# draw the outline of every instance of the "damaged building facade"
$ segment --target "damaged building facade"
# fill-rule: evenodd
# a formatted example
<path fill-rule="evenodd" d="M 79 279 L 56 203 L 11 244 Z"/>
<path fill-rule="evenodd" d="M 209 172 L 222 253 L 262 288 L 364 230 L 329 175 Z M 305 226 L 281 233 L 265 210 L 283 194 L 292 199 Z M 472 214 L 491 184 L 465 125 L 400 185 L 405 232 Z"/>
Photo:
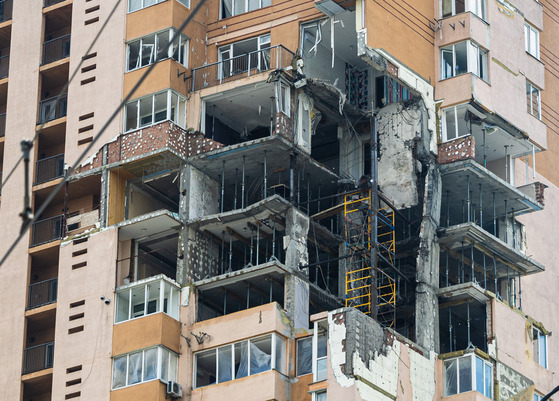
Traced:
<path fill-rule="evenodd" d="M 198 0 L 34 0 L 32 4 L 2 0 L 0 76 L 0 171 L 4 171 L 0 208 L 5 233 L 0 255 L 4 255 L 20 232 L 24 168 L 19 164 L 21 139 L 36 135 L 30 157 L 32 226 L 0 269 L 0 291 L 5 312 L 0 317 L 2 387 L 7 400 L 205 400 L 508 400 L 520 396 L 537 401 L 554 388 L 559 356 L 552 332 L 559 323 L 553 238 L 559 238 L 559 179 L 557 161 L 559 124 L 555 112 L 559 83 L 555 76 L 559 11 L 547 0 L 434 0 L 413 2 L 353 0 L 207 0 L 200 6 Z"/>

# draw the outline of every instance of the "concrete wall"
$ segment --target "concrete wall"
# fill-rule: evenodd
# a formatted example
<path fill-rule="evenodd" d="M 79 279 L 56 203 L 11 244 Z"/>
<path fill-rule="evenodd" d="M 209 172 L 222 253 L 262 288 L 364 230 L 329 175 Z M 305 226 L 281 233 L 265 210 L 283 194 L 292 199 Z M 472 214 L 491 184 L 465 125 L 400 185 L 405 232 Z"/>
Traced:
<path fill-rule="evenodd" d="M 60 249 L 58 284 L 58 299 L 57 306 L 52 399 L 64 399 L 66 394 L 80 391 L 83 399 L 108 399 L 111 383 L 112 362 L 111 358 L 114 314 L 114 299 L 113 294 L 118 243 L 117 230 L 113 228 L 90 236 L 86 242 L 75 245 L 71 242 L 63 244 Z M 70 378 L 67 369 L 78 365 L 82 366 L 80 373 L 72 375 L 70 379 L 81 378 L 83 383 L 67 388 L 66 383 Z M 80 262 L 87 262 L 86 266 L 74 270 L 71 266 Z M 83 331 L 70 334 L 69 330 L 83 325 Z M 72 255 L 75 251 L 87 249 L 87 253 L 77 256 Z M 101 295 L 112 301 L 108 305 L 100 299 Z M 70 320 L 70 316 L 83 313 L 83 317 Z M 79 301 L 84 301 L 83 305 L 74 307 L 70 305 Z"/>

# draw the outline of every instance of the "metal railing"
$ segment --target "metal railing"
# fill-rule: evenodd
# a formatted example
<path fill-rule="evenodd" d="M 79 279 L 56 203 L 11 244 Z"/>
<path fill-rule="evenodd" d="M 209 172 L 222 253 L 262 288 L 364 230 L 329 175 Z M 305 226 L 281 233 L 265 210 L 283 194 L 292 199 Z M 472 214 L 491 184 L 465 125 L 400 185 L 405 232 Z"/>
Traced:
<path fill-rule="evenodd" d="M 1 186 L 2 182 L 2 172 L 0 172 L 0 195 L 1 197 L 1 192 L 2 184 Z"/>
<path fill-rule="evenodd" d="M 65 58 L 70 55 L 70 39 L 71 35 L 69 34 L 51 40 L 45 41 L 43 47 L 43 65 Z"/>
<path fill-rule="evenodd" d="M 67 110 L 67 94 L 63 94 L 56 108 L 56 96 L 51 98 L 45 99 L 40 102 L 40 110 L 39 123 L 41 123 L 49 121 L 66 116 Z"/>
<path fill-rule="evenodd" d="M 57 278 L 51 279 L 29 285 L 28 304 L 27 308 L 28 310 L 56 302 L 57 298 Z"/>
<path fill-rule="evenodd" d="M 6 116 L 6 113 L 1 113 L 0 116 L 0 137 L 4 137 L 5 135 Z"/>
<path fill-rule="evenodd" d="M 36 177 L 35 184 L 38 184 L 46 182 L 56 178 L 62 177 L 64 174 L 64 154 L 58 155 L 42 159 L 37 161 L 36 166 Z"/>
<path fill-rule="evenodd" d="M 4 22 L 12 19 L 12 12 L 13 0 L 0 0 L 0 22 Z"/>
<path fill-rule="evenodd" d="M 295 54 L 281 45 L 279 45 L 255 51 L 197 68 L 192 70 L 192 92 L 201 89 L 266 71 L 273 69 L 281 69 L 290 66 L 293 58 Z"/>
<path fill-rule="evenodd" d="M 62 2 L 66 0 L 44 0 L 44 6 L 42 7 L 46 7 L 54 5 Z"/>
<path fill-rule="evenodd" d="M 31 246 L 34 246 L 46 243 L 62 238 L 63 234 L 63 224 L 64 216 L 60 215 L 50 218 L 49 218 L 35 222 L 33 225 L 32 241 Z"/>
<path fill-rule="evenodd" d="M 46 369 L 53 367 L 54 347 L 54 342 L 49 342 L 43 344 L 31 347 L 25 349 L 24 357 L 24 361 L 23 374 L 26 374 Z"/>
<path fill-rule="evenodd" d="M 0 57 L 0 79 L 2 79 L 8 77 L 9 73 L 9 55 L 5 55 L 5 56 Z"/>

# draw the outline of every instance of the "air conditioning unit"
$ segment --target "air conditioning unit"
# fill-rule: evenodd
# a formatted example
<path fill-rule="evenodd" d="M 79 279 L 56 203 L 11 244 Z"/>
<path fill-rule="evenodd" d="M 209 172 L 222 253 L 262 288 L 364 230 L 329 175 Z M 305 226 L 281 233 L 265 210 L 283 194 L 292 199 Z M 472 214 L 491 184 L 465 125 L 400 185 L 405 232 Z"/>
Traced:
<path fill-rule="evenodd" d="M 182 385 L 176 382 L 170 381 L 168 381 L 167 385 L 166 394 L 166 398 L 181 398 L 182 396 Z"/>

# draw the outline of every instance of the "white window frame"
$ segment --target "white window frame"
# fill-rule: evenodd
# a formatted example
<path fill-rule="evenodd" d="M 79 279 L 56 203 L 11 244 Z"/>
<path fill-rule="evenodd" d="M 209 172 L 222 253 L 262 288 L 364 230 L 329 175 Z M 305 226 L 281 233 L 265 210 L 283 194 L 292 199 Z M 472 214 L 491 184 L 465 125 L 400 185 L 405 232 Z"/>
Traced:
<path fill-rule="evenodd" d="M 123 132 L 131 132 L 168 121 L 171 121 L 186 130 L 186 121 L 187 107 L 186 98 L 171 89 L 162 91 L 139 98 L 133 100 L 127 103 L 124 108 L 124 121 Z M 163 93 L 167 93 L 167 103 L 166 116 L 164 120 L 155 121 L 155 97 Z M 140 101 L 148 99 L 151 97 L 152 101 L 151 123 L 145 124 L 141 124 Z M 136 103 L 136 123 L 134 128 L 127 129 L 128 118 L 127 114 L 128 106 L 133 104 Z M 173 96 L 177 96 L 177 103 L 183 105 L 184 109 L 181 116 L 177 115 L 180 110 L 175 110 L 174 118 L 172 118 L 172 104 Z M 180 124 L 182 120 L 183 125 Z"/>
<path fill-rule="evenodd" d="M 239 379 L 257 374 L 275 370 L 282 374 L 286 375 L 287 371 L 286 363 L 287 359 L 287 347 L 286 345 L 283 361 L 284 366 L 276 366 L 277 345 L 278 339 L 287 345 L 287 340 L 282 336 L 274 332 L 274 333 L 264 335 L 246 340 L 196 352 L 193 359 L 193 388 L 203 388 L 222 383 L 219 377 L 219 352 L 218 350 L 230 347 L 231 351 L 231 379 L 226 382 L 237 380 L 235 377 L 235 347 L 237 344 L 246 343 L 247 349 L 247 374 Z M 260 372 L 252 373 L 251 368 L 251 343 L 265 338 L 270 338 L 271 343 L 270 364 L 270 369 Z M 215 352 L 215 364 L 216 366 L 215 383 L 199 386 L 197 382 L 198 356 L 203 353 L 207 353 L 209 351 Z"/>
<path fill-rule="evenodd" d="M 527 105 L 527 112 L 533 116 L 541 120 L 541 92 L 539 88 L 538 88 L 530 82 L 526 80 L 526 95 L 527 97 L 529 92 L 530 99 L 529 106 Z M 534 110 L 534 102 L 532 97 L 534 93 L 534 89 L 537 94 L 537 110 Z"/>
<path fill-rule="evenodd" d="M 280 80 L 277 85 L 276 90 L 277 91 L 276 96 L 278 100 L 278 110 L 284 114 L 288 117 L 292 116 L 291 115 L 291 93 L 289 84 Z"/>
<path fill-rule="evenodd" d="M 492 363 L 484 359 L 472 352 L 472 353 L 458 357 L 444 360 L 443 366 L 444 374 L 443 391 L 445 397 L 462 393 L 460 390 L 460 362 L 467 359 L 470 359 L 470 367 L 471 371 L 470 374 L 471 378 L 470 389 L 464 392 L 476 391 L 493 400 L 494 387 L 493 372 L 494 367 Z M 447 393 L 446 385 L 447 381 L 447 369 L 445 363 L 455 361 L 457 362 L 456 369 L 456 393 Z M 477 389 L 477 376 L 476 372 L 477 366 L 476 360 L 480 359 L 483 363 L 483 372 L 482 379 L 484 392 L 479 392 Z M 489 395 L 485 394 L 486 367 L 490 367 L 490 375 L 489 373 L 490 385 L 489 387 L 490 393 Z"/>
<path fill-rule="evenodd" d="M 254 0 L 258 2 L 257 7 L 249 10 L 249 7 L 251 3 L 251 0 L 231 0 L 231 16 L 223 16 L 223 0 L 220 0 L 220 14 L 219 19 L 229 18 L 238 15 L 242 15 L 242 14 L 260 9 L 266 7 L 271 6 L 271 0 Z M 237 4 L 244 4 L 244 11 L 236 13 Z"/>
<path fill-rule="evenodd" d="M 178 359 L 179 355 L 163 346 L 159 345 L 154 347 L 150 347 L 143 349 L 134 351 L 116 356 L 113 357 L 111 383 L 111 390 L 117 390 L 155 380 L 159 380 L 166 383 L 171 379 L 170 381 L 177 381 L 178 363 Z M 156 368 L 157 370 L 156 377 L 146 380 L 145 377 L 145 352 L 153 349 L 157 349 L 157 363 Z M 130 356 L 138 354 L 141 353 L 141 374 L 140 381 L 130 384 L 128 383 L 130 363 Z M 115 361 L 124 357 L 126 358 L 125 385 L 117 387 L 114 387 Z M 170 372 L 174 372 L 174 377 L 163 378 L 162 373 L 163 357 L 164 351 L 167 353 L 166 370 L 168 376 Z M 172 369 L 173 360 L 175 365 Z"/>
<path fill-rule="evenodd" d="M 319 337 L 325 337 L 327 342 L 327 333 L 323 332 L 319 332 L 319 322 L 315 320 L 314 324 L 313 341 L 313 382 L 321 381 L 326 380 L 327 376 L 327 362 L 328 352 L 324 355 L 318 356 L 318 345 Z M 325 368 L 319 370 L 319 367 L 324 361 L 326 364 Z"/>
<path fill-rule="evenodd" d="M 540 58 L 540 50 L 539 35 L 539 31 L 533 26 L 525 21 L 524 25 L 525 47 L 525 51 L 534 57 L 539 60 Z"/>
<path fill-rule="evenodd" d="M 470 132 L 460 133 L 459 128 L 458 119 L 459 121 L 458 113 L 458 109 L 466 107 L 463 103 L 462 105 L 457 105 L 442 109 L 442 142 L 448 142 L 463 137 L 470 135 Z M 452 113 L 454 116 L 455 136 L 449 139 L 447 128 L 447 113 Z"/>
<path fill-rule="evenodd" d="M 486 19 L 486 0 L 466 0 L 465 5 L 465 12 L 471 12 L 480 18 L 485 21 Z M 448 16 L 443 17 L 443 4 L 445 0 L 441 0 L 440 3 L 441 18 L 447 18 L 453 16 L 457 14 L 456 9 L 456 0 L 449 0 L 452 4 L 452 10 L 451 15 L 446 15 Z"/>
<path fill-rule="evenodd" d="M 488 51 L 472 41 L 464 41 L 440 48 L 440 60 L 441 80 L 449 79 L 464 74 L 471 73 L 477 76 L 481 79 L 487 82 L 488 80 Z M 456 71 L 456 45 L 466 43 L 466 71 L 462 71 L 457 74 Z M 446 73 L 444 53 L 452 53 L 452 59 L 451 72 L 448 76 Z"/>
<path fill-rule="evenodd" d="M 223 46 L 218 49 L 218 58 L 219 66 L 218 73 L 221 80 L 225 78 L 247 72 L 250 74 L 250 70 L 254 68 L 258 69 L 260 71 L 266 71 L 270 69 L 271 65 L 263 66 L 261 64 L 263 59 L 262 55 L 262 51 L 266 49 L 271 49 L 271 36 L 270 33 L 236 42 Z M 234 46 L 238 45 L 244 42 L 252 41 L 256 40 L 256 49 L 247 54 L 234 54 Z M 234 70 L 235 60 L 243 56 L 248 56 L 247 64 L 248 70 L 239 72 Z M 258 54 L 256 66 L 249 65 L 252 54 Z M 228 61 L 229 66 L 227 76 L 224 72 L 223 64 Z M 223 54 L 227 54 L 226 58 Z"/>
<path fill-rule="evenodd" d="M 191 5 L 190 0 L 177 0 L 179 3 L 190 9 Z"/>
<path fill-rule="evenodd" d="M 115 302 L 115 324 L 119 324 L 125 322 L 161 312 L 166 314 L 175 320 L 179 320 L 180 300 L 180 288 L 176 285 L 162 278 L 143 281 L 137 285 L 131 285 L 116 291 Z M 118 320 L 119 314 L 118 310 L 120 306 L 120 299 L 119 294 L 128 293 L 128 319 Z M 154 300 L 150 300 L 149 285 L 156 284 L 159 282 L 159 293 L 156 299 L 156 309 L 153 313 L 148 313 L 148 304 Z M 143 309 L 142 313 L 134 313 L 134 306 L 142 304 L 139 302 L 133 303 L 133 291 L 143 286 L 144 292 Z M 169 297 L 167 303 L 167 311 L 164 311 L 165 288 L 167 284 L 169 287 Z"/>
<path fill-rule="evenodd" d="M 532 340 L 534 345 L 538 347 L 537 360 L 536 358 L 536 354 L 534 353 L 533 357 L 535 361 L 541 366 L 547 369 L 548 367 L 548 336 L 544 334 L 540 330 L 533 326 L 533 330 L 532 332 L 534 337 Z M 545 349 L 543 353 L 541 347 L 542 342 Z"/>
<path fill-rule="evenodd" d="M 128 0 L 128 3 L 127 12 L 130 13 L 158 4 L 168 0 L 135 0 L 140 3 L 140 7 L 133 10 L 131 10 L 131 5 L 134 0 Z"/>
<path fill-rule="evenodd" d="M 179 34 L 174 28 L 171 28 L 156 32 L 128 42 L 126 48 L 126 72 L 130 72 L 142 68 L 149 66 L 155 62 L 159 62 L 171 58 L 188 69 L 188 60 L 189 38 L 183 34 Z M 168 34 L 168 42 L 171 43 L 177 34 L 179 36 L 176 49 L 176 54 L 173 54 L 173 46 L 169 46 L 166 57 L 158 59 L 159 50 L 159 39 L 164 34 Z M 137 62 L 135 67 L 130 68 L 130 58 L 132 45 L 137 43 L 139 43 L 139 52 L 137 56 Z M 150 61 L 145 65 L 141 65 L 142 57 L 144 49 L 150 48 Z M 154 43 L 144 44 L 142 43 L 148 39 Z"/>

